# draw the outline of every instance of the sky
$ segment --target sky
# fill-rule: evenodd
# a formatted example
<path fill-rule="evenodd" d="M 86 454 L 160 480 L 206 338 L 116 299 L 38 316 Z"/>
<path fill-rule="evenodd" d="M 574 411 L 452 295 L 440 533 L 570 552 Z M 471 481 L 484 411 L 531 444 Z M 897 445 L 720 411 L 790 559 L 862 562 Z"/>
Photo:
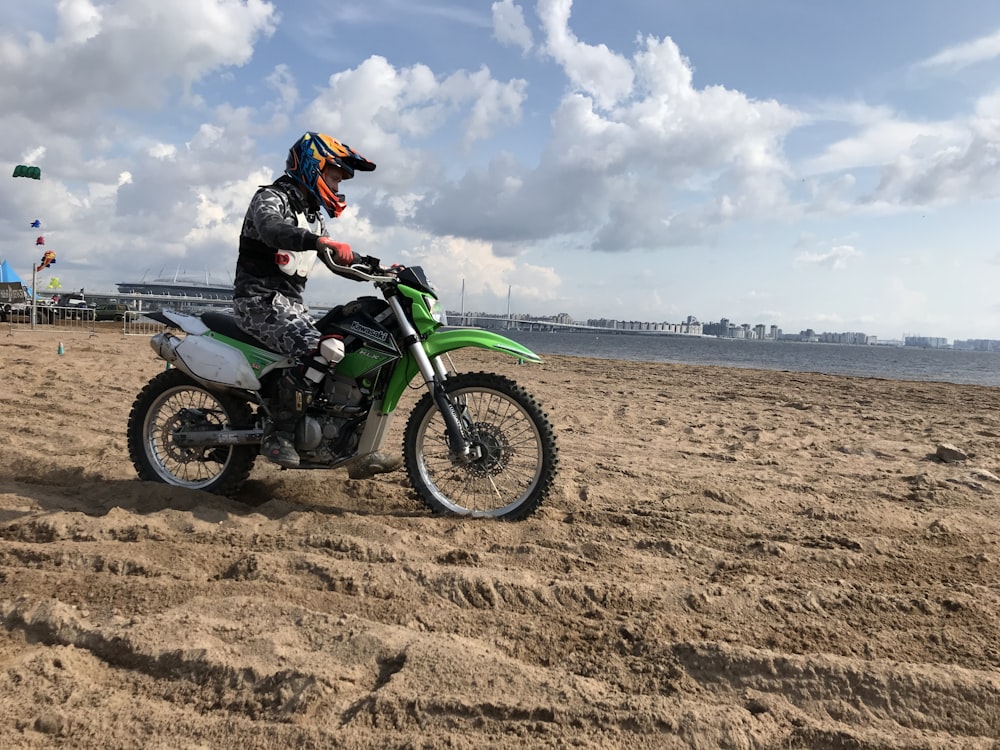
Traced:
<path fill-rule="evenodd" d="M 110 0 L 0 1 L 0 152 L 11 176 L 15 164 L 40 166 L 43 179 L 0 179 L 0 254 L 27 280 L 45 248 L 56 252 L 57 263 L 38 273 L 39 288 L 58 278 L 63 288 L 113 293 L 116 282 L 179 275 L 232 281 L 242 218 L 254 190 L 281 175 L 289 146 L 308 129 L 328 133 L 375 162 L 378 168 L 341 185 L 350 206 L 328 231 L 363 255 L 424 267 L 448 309 L 497 312 L 518 313 L 657 322 L 719 321 L 822 332 L 861 331 L 886 339 L 918 336 L 1000 339 L 1000 4 L 971 0 L 852 0 L 815 4 L 796 0 L 618 0 L 613 4 L 565 0 L 296 0 Z M 306 302 L 325 307 L 373 290 L 318 269 L 308 282 Z"/>

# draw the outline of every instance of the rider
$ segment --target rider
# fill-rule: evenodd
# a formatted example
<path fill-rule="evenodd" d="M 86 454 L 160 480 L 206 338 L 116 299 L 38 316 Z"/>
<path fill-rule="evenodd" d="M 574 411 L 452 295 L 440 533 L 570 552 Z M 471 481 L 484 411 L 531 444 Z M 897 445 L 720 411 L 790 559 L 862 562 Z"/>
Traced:
<path fill-rule="evenodd" d="M 309 131 L 296 141 L 289 150 L 284 174 L 272 184 L 258 189 L 248 206 L 241 232 L 235 282 L 233 309 L 239 327 L 271 348 L 296 360 L 297 366 L 287 369 L 279 381 L 276 396 L 269 404 L 271 415 L 262 443 L 261 455 L 286 469 L 298 467 L 300 460 L 294 445 L 294 427 L 313 399 L 315 384 L 323 376 L 313 365 L 324 368 L 341 360 L 344 355 L 343 343 L 337 338 L 323 336 L 313 323 L 302 297 L 307 278 L 319 251 L 325 247 L 338 265 L 348 266 L 356 259 L 349 244 L 330 240 L 318 210 L 322 207 L 332 219 L 340 216 L 347 203 L 338 190 L 341 181 L 351 179 L 357 171 L 372 171 L 377 166 L 331 136 Z M 402 460 L 397 456 L 375 453 L 350 468 L 350 478 L 362 478 L 399 468 Z"/>

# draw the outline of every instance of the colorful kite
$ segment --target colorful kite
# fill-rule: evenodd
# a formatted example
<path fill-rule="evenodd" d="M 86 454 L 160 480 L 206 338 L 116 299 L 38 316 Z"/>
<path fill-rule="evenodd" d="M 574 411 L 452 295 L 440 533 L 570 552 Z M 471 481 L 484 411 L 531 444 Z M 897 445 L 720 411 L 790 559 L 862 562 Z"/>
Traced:
<path fill-rule="evenodd" d="M 40 180 L 41 174 L 40 168 L 36 166 L 18 165 L 14 168 L 12 177 L 23 177 L 38 180 Z"/>
<path fill-rule="evenodd" d="M 36 272 L 45 269 L 56 262 L 56 256 L 53 250 L 46 250 L 41 259 L 40 265 L 36 268 Z"/>

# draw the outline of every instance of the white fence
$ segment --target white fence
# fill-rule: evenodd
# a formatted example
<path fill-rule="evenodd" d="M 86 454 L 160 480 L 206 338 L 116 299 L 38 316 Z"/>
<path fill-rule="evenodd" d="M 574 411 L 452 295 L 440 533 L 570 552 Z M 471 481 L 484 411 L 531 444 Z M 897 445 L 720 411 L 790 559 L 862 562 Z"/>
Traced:
<path fill-rule="evenodd" d="M 133 317 L 128 318 L 121 323 L 123 336 L 151 336 L 163 330 L 166 326 L 144 316 Z"/>
<path fill-rule="evenodd" d="M 9 310 L 0 309 L 0 332 L 5 326 L 7 336 L 52 333 L 62 335 L 86 335 L 92 337 L 103 331 L 118 331 L 123 337 L 132 335 L 149 336 L 164 329 L 162 324 L 131 311 L 119 320 L 97 320 L 97 314 L 93 308 L 69 306 L 53 306 L 48 305 L 36 307 L 33 319 L 31 307 L 16 308 Z"/>
<path fill-rule="evenodd" d="M 97 323 L 92 309 L 69 306 L 40 305 L 33 310 L 30 306 L 18 306 L 0 311 L 0 323 L 7 325 L 7 336 L 23 333 L 48 333 L 97 335 Z"/>

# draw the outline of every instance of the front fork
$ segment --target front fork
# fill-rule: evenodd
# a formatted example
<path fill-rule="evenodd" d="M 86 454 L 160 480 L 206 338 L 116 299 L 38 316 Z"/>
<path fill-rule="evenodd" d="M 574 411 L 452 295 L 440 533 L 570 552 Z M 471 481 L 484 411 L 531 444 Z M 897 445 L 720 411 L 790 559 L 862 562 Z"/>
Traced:
<path fill-rule="evenodd" d="M 448 372 L 439 358 L 431 359 L 424 350 L 418 335 L 405 315 L 398 297 L 392 296 L 387 299 L 401 327 L 403 341 L 417 365 L 427 387 L 445 422 L 452 461 L 462 464 L 468 464 L 475 460 L 471 450 L 471 443 L 462 427 L 462 420 L 455 407 L 449 398 L 445 386 Z"/>

